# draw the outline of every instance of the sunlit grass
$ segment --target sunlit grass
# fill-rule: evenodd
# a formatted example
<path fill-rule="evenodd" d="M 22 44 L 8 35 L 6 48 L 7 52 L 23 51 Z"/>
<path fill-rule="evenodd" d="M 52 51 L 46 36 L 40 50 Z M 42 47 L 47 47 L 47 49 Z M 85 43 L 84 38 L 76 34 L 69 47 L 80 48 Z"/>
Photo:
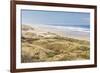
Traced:
<path fill-rule="evenodd" d="M 21 47 L 25 49 L 21 51 L 23 52 L 21 53 L 25 52 L 27 52 L 23 54 L 25 55 L 22 55 L 22 62 L 34 62 L 49 61 L 61 61 L 74 60 L 81 59 L 79 60 L 85 59 L 89 59 L 90 57 L 89 49 L 90 51 L 89 43 L 88 41 L 80 40 L 73 39 L 69 38 L 70 39 L 63 37 L 65 38 L 57 37 L 50 39 L 48 38 L 42 38 L 38 39 L 36 38 L 32 39 L 29 41 L 28 39 L 23 39 L 27 41 L 25 42 L 23 42 L 21 43 L 25 45 L 21 45 L 23 46 Z M 38 46 L 42 48 L 43 48 L 43 49 L 39 50 L 37 50 L 37 53 L 36 54 L 32 54 L 34 53 L 34 49 L 38 49 L 39 49 Z M 31 40 L 32 42 L 30 47 L 30 42 Z M 24 46 L 27 45 L 29 46 Z M 44 49 L 45 49 L 46 50 L 42 50 Z M 37 40 L 34 40 L 35 39 Z M 37 46 L 34 46 L 35 45 Z"/>

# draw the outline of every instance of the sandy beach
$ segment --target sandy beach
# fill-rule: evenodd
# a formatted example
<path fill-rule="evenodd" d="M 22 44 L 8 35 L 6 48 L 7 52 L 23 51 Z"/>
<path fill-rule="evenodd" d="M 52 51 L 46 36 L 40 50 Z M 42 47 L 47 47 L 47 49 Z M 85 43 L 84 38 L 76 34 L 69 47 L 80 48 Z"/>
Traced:
<path fill-rule="evenodd" d="M 36 25 L 38 24 L 31 25 L 30 23 L 30 26 L 34 28 L 34 32 L 38 34 L 38 33 L 42 33 L 40 34 L 48 32 L 54 33 L 58 35 L 63 37 L 67 37 L 81 40 L 85 40 L 89 41 L 89 32 L 85 31 L 83 31 L 76 29 L 77 30 L 72 29 L 68 29 L 63 27 L 59 27 L 55 26 L 54 28 L 54 26 L 42 25 Z M 32 30 L 32 32 L 33 32 L 33 31 Z"/>

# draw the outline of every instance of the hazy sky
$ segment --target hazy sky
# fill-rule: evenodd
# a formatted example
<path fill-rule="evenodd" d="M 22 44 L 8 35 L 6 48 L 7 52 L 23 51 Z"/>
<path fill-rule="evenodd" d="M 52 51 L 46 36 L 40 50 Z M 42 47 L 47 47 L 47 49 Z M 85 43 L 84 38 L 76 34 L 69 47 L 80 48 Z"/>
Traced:
<path fill-rule="evenodd" d="M 43 24 L 58 25 L 90 25 L 90 14 L 89 13 L 85 13 L 73 12 L 66 12 L 62 11 L 64 12 L 58 11 L 60 12 L 56 11 L 46 11 L 32 10 L 21 10 L 22 22 L 22 24 Z"/>

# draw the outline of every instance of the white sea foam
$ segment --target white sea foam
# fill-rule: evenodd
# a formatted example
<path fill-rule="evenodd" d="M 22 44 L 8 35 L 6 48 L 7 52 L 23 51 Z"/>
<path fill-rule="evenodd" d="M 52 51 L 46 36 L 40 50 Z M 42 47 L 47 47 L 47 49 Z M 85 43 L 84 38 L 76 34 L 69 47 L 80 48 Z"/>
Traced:
<path fill-rule="evenodd" d="M 57 26 L 55 27 L 63 30 L 67 30 L 76 31 L 89 32 L 89 29 L 78 27 L 65 26 Z"/>

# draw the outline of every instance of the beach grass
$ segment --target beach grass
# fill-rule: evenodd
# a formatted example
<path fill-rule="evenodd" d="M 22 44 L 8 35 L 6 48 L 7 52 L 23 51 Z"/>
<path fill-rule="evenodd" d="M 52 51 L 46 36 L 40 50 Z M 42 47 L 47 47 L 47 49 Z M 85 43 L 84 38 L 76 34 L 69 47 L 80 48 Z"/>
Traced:
<path fill-rule="evenodd" d="M 31 34 L 32 33 L 34 32 L 29 32 L 29 35 L 28 33 L 25 35 L 21 37 L 22 44 L 21 55 L 21 61 L 22 63 L 35 62 L 44 62 L 59 61 L 67 61 L 82 60 L 90 59 L 90 46 L 89 46 L 90 44 L 88 40 L 81 40 L 73 38 L 65 37 L 60 36 L 55 34 L 47 33 L 47 35 L 53 35 L 49 37 L 47 37 L 42 35 L 42 38 L 39 34 L 39 36 Z M 26 37 L 26 35 L 30 36 L 32 37 Z M 27 30 L 24 27 L 25 31 Z M 31 29 L 33 30 L 32 27 Z"/>
<path fill-rule="evenodd" d="M 85 59 L 89 59 L 89 50 L 90 52 L 89 42 L 84 40 L 85 41 L 80 40 L 76 40 L 71 38 L 67 39 L 69 38 L 64 39 L 66 38 L 60 38 L 56 37 L 58 38 L 51 38 L 53 39 L 49 38 L 51 39 L 47 38 L 41 38 L 36 40 L 32 39 L 30 41 L 27 39 L 23 39 L 27 41 L 22 42 L 23 46 L 22 44 L 22 48 L 24 48 L 24 51 L 21 51 L 25 54 L 23 55 L 22 56 L 22 62 L 27 62 L 28 59 L 29 62 L 40 61 L 53 61 L 57 60 L 55 61 L 66 60 L 70 60 Z M 42 55 L 45 57 L 44 59 L 39 56 L 42 56 L 41 54 L 45 53 L 44 54 L 46 55 Z M 33 51 L 36 50 L 36 52 Z M 26 50 L 28 49 L 29 51 Z"/>

